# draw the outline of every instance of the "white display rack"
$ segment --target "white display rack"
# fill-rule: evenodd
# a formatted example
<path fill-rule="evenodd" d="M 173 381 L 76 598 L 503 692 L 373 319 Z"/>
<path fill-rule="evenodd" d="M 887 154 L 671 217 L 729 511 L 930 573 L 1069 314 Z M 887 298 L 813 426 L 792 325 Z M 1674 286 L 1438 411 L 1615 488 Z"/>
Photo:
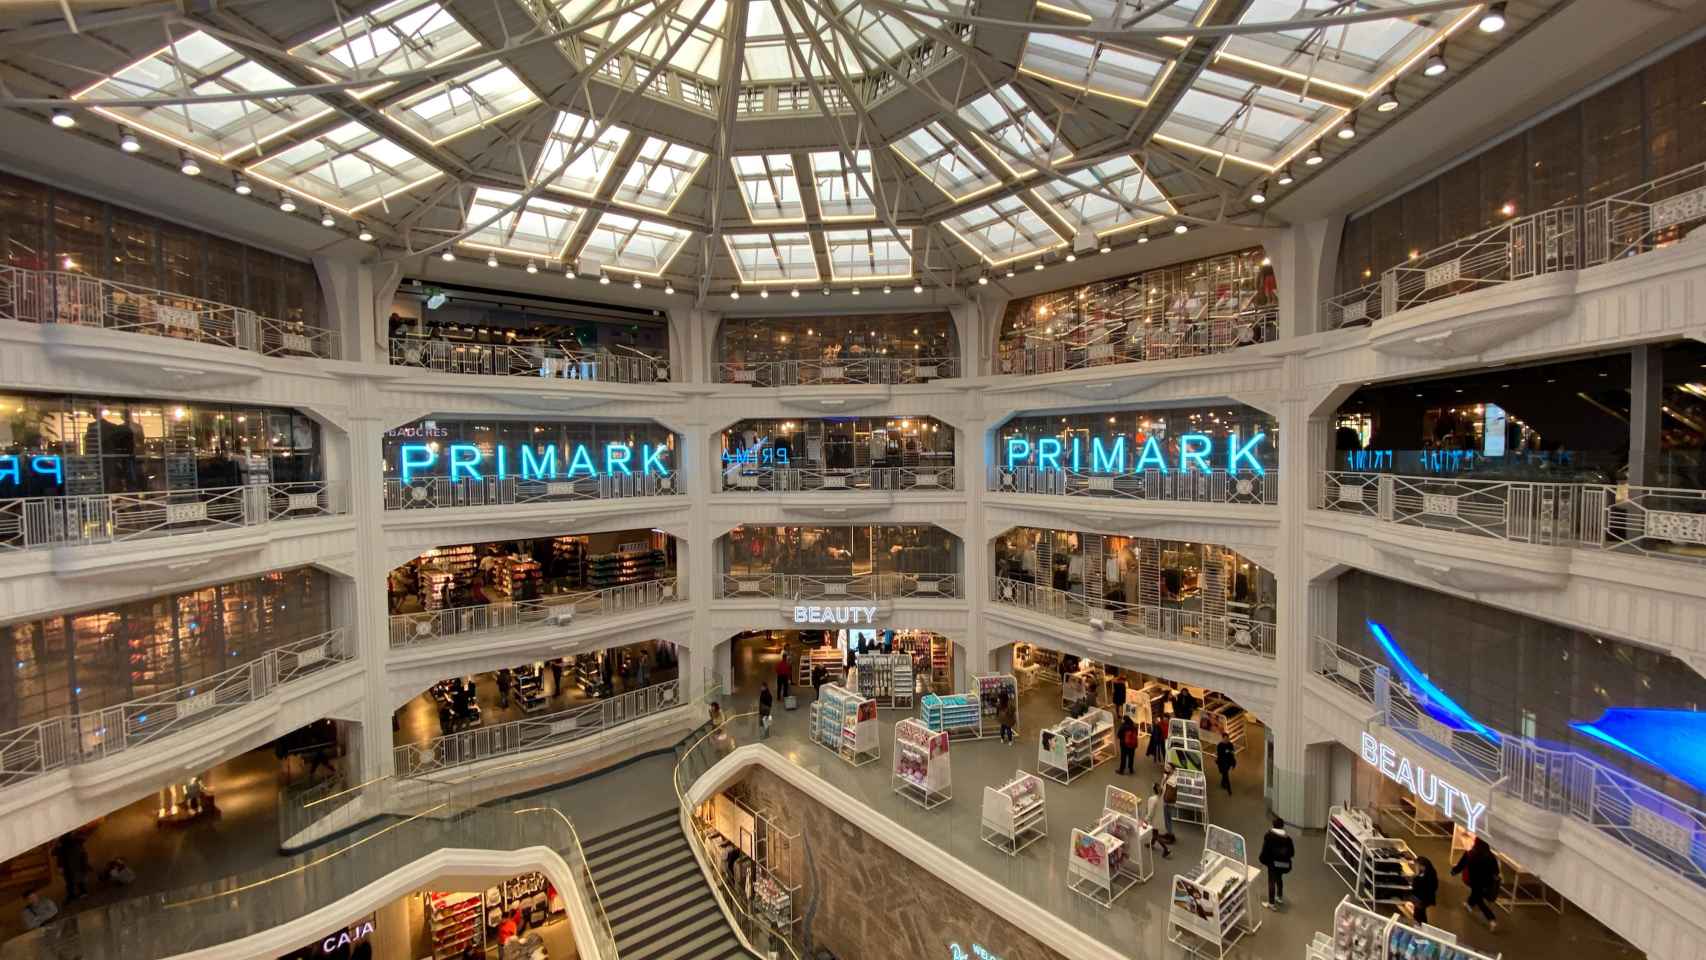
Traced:
<path fill-rule="evenodd" d="M 913 672 L 913 658 L 909 653 L 894 654 L 862 654 L 856 658 L 858 693 L 865 698 L 874 700 L 882 707 L 911 708 L 915 694 L 915 678 Z"/>
<path fill-rule="evenodd" d="M 992 726 L 985 726 L 978 698 L 975 694 L 949 694 L 945 695 L 925 694 L 921 699 L 921 715 L 926 726 L 933 731 L 948 733 L 953 740 L 973 740 L 997 734 L 999 727 L 998 722 Z"/>
<path fill-rule="evenodd" d="M 980 833 L 985 842 L 1010 855 L 1016 855 L 1028 846 L 1047 835 L 1047 824 L 1043 781 L 1035 775 L 1022 771 L 1016 771 L 1014 778 L 1000 788 L 985 786 Z"/>
<path fill-rule="evenodd" d="M 1030 675 L 1033 682 L 1060 683 L 1062 678 L 1060 670 L 1061 658 L 1058 652 L 1028 644 L 1017 644 L 1015 648 L 1015 666 L 1022 665 Z"/>
<path fill-rule="evenodd" d="M 1242 753 L 1245 748 L 1245 738 L 1248 721 L 1248 714 L 1242 707 L 1229 700 L 1222 698 L 1209 707 L 1205 707 L 1203 713 L 1208 725 L 1218 732 L 1222 740 L 1231 742 L 1236 753 Z"/>
<path fill-rule="evenodd" d="M 1062 675 L 1060 679 L 1062 704 L 1062 709 L 1072 714 L 1081 708 L 1096 706 L 1101 700 L 1101 688 L 1104 675 L 1101 667 L 1089 661 L 1082 661 L 1081 669 L 1071 674 Z"/>
<path fill-rule="evenodd" d="M 1203 855 L 1197 867 L 1174 875 L 1168 919 L 1168 939 L 1188 952 L 1199 956 L 1222 958 L 1241 940 L 1259 929 L 1260 921 L 1251 909 L 1250 888 L 1260 873 L 1260 868 L 1249 866 L 1243 855 L 1244 843 L 1242 836 L 1210 825 L 1207 833 Z"/>
<path fill-rule="evenodd" d="M 999 707 L 1001 696 L 1005 693 L 1017 714 L 1019 693 L 1017 680 L 1011 674 L 976 674 L 971 677 L 972 690 L 979 702 L 982 716 L 982 726 L 986 736 L 998 734 L 1000 728 L 999 717 Z"/>
<path fill-rule="evenodd" d="M 931 729 L 919 720 L 908 718 L 896 723 L 894 729 L 894 761 L 892 781 L 894 791 L 929 810 L 951 799 L 952 795 L 948 732 Z"/>
<path fill-rule="evenodd" d="M 1361 906 L 1349 897 L 1345 897 L 1334 912 L 1333 930 L 1329 933 L 1317 933 L 1306 954 L 1307 960 L 1411 960 L 1416 957 L 1431 960 L 1501 960 L 1502 954 L 1487 954 L 1458 945 L 1454 935 L 1436 927 L 1407 923 L 1396 917 L 1387 917 Z"/>
<path fill-rule="evenodd" d="M 1336 805 L 1330 808 L 1324 856 L 1326 864 L 1350 886 L 1354 899 L 1370 907 L 1384 904 L 1400 904 L 1409 898 L 1416 869 L 1414 854 L 1404 841 L 1382 836 L 1368 815 L 1359 810 Z"/>
<path fill-rule="evenodd" d="M 832 644 L 803 650 L 797 662 L 794 684 L 802 688 L 809 688 L 813 686 L 813 676 L 817 667 L 823 667 L 830 681 L 840 683 L 843 679 L 846 667 L 844 650 Z"/>
<path fill-rule="evenodd" d="M 1107 908 L 1124 892 L 1153 877 L 1153 857 L 1150 845 L 1153 837 L 1153 828 L 1132 815 L 1106 808 L 1100 819 L 1089 831 L 1074 828 L 1068 854 L 1069 888 Z"/>
<path fill-rule="evenodd" d="M 822 746 L 835 752 L 852 765 L 860 766 L 880 758 L 880 737 L 877 724 L 877 706 L 874 700 L 866 699 L 837 684 L 826 684 L 810 710 L 810 727 L 812 739 Z"/>
<path fill-rule="evenodd" d="M 1174 768 L 1173 778 L 1176 797 L 1170 805 L 1174 821 L 1207 824 L 1208 785 L 1203 766 L 1203 754 L 1199 731 L 1194 721 L 1172 719 L 1169 723 L 1170 736 L 1167 742 L 1166 759 Z"/>
<path fill-rule="evenodd" d="M 1398 824 L 1402 830 L 1415 837 L 1443 838 L 1452 837 L 1457 826 L 1455 821 L 1438 812 L 1435 808 L 1417 804 L 1413 798 L 1406 793 L 1400 793 L 1393 804 L 1378 807 L 1377 813 L 1390 818 Z"/>
<path fill-rule="evenodd" d="M 1111 713 L 1101 708 L 1092 708 L 1080 718 L 1067 718 L 1038 732 L 1038 756 L 1039 774 L 1066 785 L 1113 757 L 1115 729 Z"/>

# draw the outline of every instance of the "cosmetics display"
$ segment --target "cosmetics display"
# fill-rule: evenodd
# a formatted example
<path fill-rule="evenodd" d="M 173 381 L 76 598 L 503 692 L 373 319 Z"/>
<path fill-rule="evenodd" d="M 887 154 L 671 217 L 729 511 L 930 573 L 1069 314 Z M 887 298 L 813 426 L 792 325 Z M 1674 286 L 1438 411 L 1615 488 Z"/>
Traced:
<path fill-rule="evenodd" d="M 1354 897 L 1367 906 L 1401 903 L 1408 897 L 1417 868 L 1413 851 L 1401 840 L 1383 836 L 1367 813 L 1354 808 L 1332 806 L 1329 811 L 1327 838 L 1324 854 L 1326 864 L 1350 886 Z"/>
<path fill-rule="evenodd" d="M 949 735 L 942 731 L 935 731 L 916 719 L 909 718 L 897 722 L 894 729 L 894 763 L 892 781 L 894 791 L 929 810 L 952 798 L 949 759 Z"/>
<path fill-rule="evenodd" d="M 1067 718 L 1040 731 L 1038 737 L 1038 755 L 1039 773 L 1065 785 L 1114 757 L 1114 725 L 1112 715 L 1103 708 L 1092 708 L 1080 718 Z"/>
<path fill-rule="evenodd" d="M 1358 904 L 1347 896 L 1336 907 L 1331 934 L 1318 934 L 1308 948 L 1307 960 L 1452 960 L 1499 960 L 1501 954 L 1486 954 L 1458 945 L 1453 935 L 1439 928 L 1409 924 L 1398 917 L 1386 917 Z"/>
<path fill-rule="evenodd" d="M 1016 770 L 1014 778 L 1000 788 L 985 786 L 980 833 L 984 841 L 1013 856 L 1047 834 L 1046 814 L 1043 781 L 1035 775 Z"/>
<path fill-rule="evenodd" d="M 1188 952 L 1200 956 L 1222 958 L 1241 940 L 1259 929 L 1261 921 L 1251 912 L 1250 887 L 1260 876 L 1261 868 L 1249 866 L 1240 856 L 1244 846 L 1242 837 L 1210 824 L 1207 828 L 1202 858 L 1195 867 L 1182 870 L 1174 876 L 1168 919 L 1168 939 Z"/>
<path fill-rule="evenodd" d="M 979 739 L 985 735 L 980 705 L 974 694 L 925 694 L 921 699 L 921 711 L 924 724 L 932 731 L 948 733 L 952 739 Z M 998 732 L 999 723 L 989 729 L 991 733 Z"/>
<path fill-rule="evenodd" d="M 810 730 L 813 741 L 835 752 L 849 763 L 857 766 L 877 760 L 880 755 L 879 733 L 877 726 L 877 704 L 837 684 L 829 684 L 820 689 L 818 699 L 812 704 L 810 714 Z"/>

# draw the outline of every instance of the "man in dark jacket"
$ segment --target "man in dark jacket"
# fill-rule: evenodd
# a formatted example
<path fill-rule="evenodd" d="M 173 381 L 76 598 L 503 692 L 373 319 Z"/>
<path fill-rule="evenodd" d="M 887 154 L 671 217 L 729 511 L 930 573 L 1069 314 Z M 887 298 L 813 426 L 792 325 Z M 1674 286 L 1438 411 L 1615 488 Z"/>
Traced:
<path fill-rule="evenodd" d="M 1500 866 L 1497 858 L 1483 838 L 1477 837 L 1471 846 L 1450 870 L 1454 876 L 1461 873 L 1470 890 L 1470 895 L 1466 903 L 1466 909 L 1479 909 L 1488 922 L 1489 930 L 1497 930 L 1496 919 L 1490 905 L 1496 900 L 1500 885 Z"/>
<path fill-rule="evenodd" d="M 1110 699 L 1113 706 L 1113 712 L 1116 718 L 1124 716 L 1124 708 L 1127 698 L 1127 687 L 1122 675 L 1116 673 L 1113 677 L 1110 686 Z"/>
<path fill-rule="evenodd" d="M 1283 819 L 1275 817 L 1272 829 L 1264 835 L 1259 861 L 1267 870 L 1269 894 L 1263 905 L 1270 909 L 1283 904 L 1283 877 L 1291 870 L 1295 851 L 1294 842 L 1286 832 Z"/>
<path fill-rule="evenodd" d="M 1232 791 L 1229 776 L 1230 772 L 1236 765 L 1236 751 L 1232 743 L 1223 737 L 1216 747 L 1215 760 L 1216 766 L 1220 774 L 1220 784 L 1229 796 Z"/>
<path fill-rule="evenodd" d="M 1413 919 L 1420 924 L 1428 923 L 1428 909 L 1437 903 L 1438 878 L 1436 870 L 1430 860 L 1423 855 L 1417 858 L 1417 874 L 1412 878 L 1411 899 L 1413 910 Z"/>
<path fill-rule="evenodd" d="M 773 696 L 767 683 L 763 683 L 761 689 L 758 700 L 758 721 L 762 738 L 768 738 L 770 727 L 773 702 Z"/>
<path fill-rule="evenodd" d="M 1191 720 L 1199 706 L 1198 702 L 1188 689 L 1181 689 L 1175 699 L 1174 706 L 1174 717 L 1186 721 Z"/>

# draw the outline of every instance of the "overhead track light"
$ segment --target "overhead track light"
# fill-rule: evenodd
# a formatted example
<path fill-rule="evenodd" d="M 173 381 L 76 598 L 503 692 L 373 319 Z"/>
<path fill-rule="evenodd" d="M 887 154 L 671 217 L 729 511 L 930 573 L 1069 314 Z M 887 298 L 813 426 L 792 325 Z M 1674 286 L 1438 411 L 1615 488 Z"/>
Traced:
<path fill-rule="evenodd" d="M 1490 34 L 1501 32 L 1507 24 L 1505 13 L 1507 3 L 1501 2 L 1492 3 L 1484 12 L 1478 23 L 1479 32 Z"/>
<path fill-rule="evenodd" d="M 1111 253 L 1112 249 L 1112 246 L 1110 241 L 1104 238 L 1099 241 L 1099 252 L 1103 254 Z"/>
<path fill-rule="evenodd" d="M 456 256 L 452 250 L 447 248 L 441 252 L 441 260 L 448 262 L 452 262 L 456 260 Z"/>
<path fill-rule="evenodd" d="M 537 265 L 534 261 L 530 260 L 526 264 L 525 269 L 528 274 L 538 274 L 538 269 Z"/>
<path fill-rule="evenodd" d="M 1281 186 L 1288 186 L 1296 182 L 1289 164 L 1281 170 L 1276 180 L 1277 184 Z"/>
<path fill-rule="evenodd" d="M 857 287 L 852 288 L 850 292 L 851 296 L 859 296 L 862 292 L 861 288 Z"/>
<path fill-rule="evenodd" d="M 599 281 L 600 285 L 607 285 L 611 282 L 608 274 L 601 268 L 599 275 Z"/>
<path fill-rule="evenodd" d="M 1181 235 L 1186 233 L 1189 228 L 1187 224 L 1183 222 L 1179 222 L 1174 226 L 1173 231 L 1176 235 Z"/>
<path fill-rule="evenodd" d="M 830 287 L 827 284 L 822 287 L 822 294 L 825 296 L 830 296 L 832 292 Z"/>
<path fill-rule="evenodd" d="M 1306 156 L 1304 161 L 1306 166 L 1315 166 L 1324 162 L 1324 157 L 1319 143 L 1312 145 Z"/>
<path fill-rule="evenodd" d="M 986 286 L 989 282 L 989 277 L 987 273 L 980 273 L 977 279 L 977 284 L 981 286 Z"/>
<path fill-rule="evenodd" d="M 1426 61 L 1422 72 L 1424 76 L 1432 78 L 1445 74 L 1448 70 L 1448 65 L 1443 55 L 1443 44 L 1441 48 L 1430 54 Z"/>
<path fill-rule="evenodd" d="M 1039 259 L 1033 266 L 1033 271 L 1041 271 L 1045 269 L 1045 263 Z"/>
<path fill-rule="evenodd" d="M 180 171 L 187 176 L 198 176 L 201 172 L 201 168 L 198 161 L 191 155 L 180 151 Z"/>
<path fill-rule="evenodd" d="M 1140 232 L 1137 242 L 1140 244 L 1145 244 L 1151 241 L 1148 229 L 1146 228 Z"/>
<path fill-rule="evenodd" d="M 1011 265 L 1006 269 L 1005 276 L 1008 278 L 1013 278 L 1015 275 L 1015 270 Z"/>
<path fill-rule="evenodd" d="M 336 223 L 334 216 L 329 210 L 323 208 L 320 220 L 320 224 L 324 227 L 329 229 L 335 227 Z"/>
<path fill-rule="evenodd" d="M 882 292 L 886 295 L 892 293 L 892 285 L 888 284 L 884 284 L 882 288 Z"/>
<path fill-rule="evenodd" d="M 1356 114 L 1353 112 L 1346 116 L 1344 120 L 1337 130 L 1336 133 L 1337 138 L 1348 141 L 1355 138 L 1357 134 L 1355 122 L 1356 122 Z"/>
<path fill-rule="evenodd" d="M 634 289 L 638 290 L 643 288 L 643 283 L 640 278 L 636 277 L 631 284 Z"/>
<path fill-rule="evenodd" d="M 297 208 L 296 201 L 288 194 L 282 195 L 278 206 L 281 211 L 287 213 L 293 213 Z"/>
<path fill-rule="evenodd" d="M 374 240 L 374 235 L 369 228 L 363 224 L 357 223 L 358 235 L 358 239 L 363 242 L 370 242 Z"/>
<path fill-rule="evenodd" d="M 1382 93 L 1377 105 L 1377 111 L 1383 113 L 1394 111 L 1399 108 L 1399 102 L 1395 92 L 1395 84 L 1390 86 Z"/>
<path fill-rule="evenodd" d="M 495 268 L 500 264 L 494 253 L 489 253 L 485 262 L 488 268 Z"/>
<path fill-rule="evenodd" d="M 1265 204 L 1267 197 L 1266 195 L 1267 187 L 1266 181 L 1263 181 L 1252 191 L 1249 197 L 1250 202 L 1257 205 Z"/>
<path fill-rule="evenodd" d="M 126 130 L 121 131 L 119 144 L 120 148 L 123 152 L 133 154 L 139 152 L 141 148 L 140 142 L 133 132 Z"/>
<path fill-rule="evenodd" d="M 924 287 L 921 282 L 915 281 L 913 288 L 913 292 L 916 294 L 922 294 L 924 291 Z"/>
<path fill-rule="evenodd" d="M 799 298 L 800 294 L 799 289 L 796 287 L 791 289 L 790 293 L 790 297 L 795 299 Z"/>
<path fill-rule="evenodd" d="M 770 292 L 768 288 L 761 288 L 759 294 L 762 299 L 768 299 L 770 295 Z"/>
<path fill-rule="evenodd" d="M 50 122 L 56 127 L 63 129 L 69 129 L 75 127 L 77 122 L 74 116 L 67 108 L 54 108 L 51 113 Z"/>
<path fill-rule="evenodd" d="M 252 188 L 248 181 L 240 175 L 235 175 L 233 181 L 233 189 L 235 193 L 241 196 L 248 196 L 252 194 Z"/>
<path fill-rule="evenodd" d="M 672 282 L 667 280 L 664 286 L 664 292 L 668 295 L 672 295 L 676 292 Z"/>
<path fill-rule="evenodd" d="M 738 301 L 742 295 L 738 289 L 732 289 L 730 292 L 730 299 Z"/>

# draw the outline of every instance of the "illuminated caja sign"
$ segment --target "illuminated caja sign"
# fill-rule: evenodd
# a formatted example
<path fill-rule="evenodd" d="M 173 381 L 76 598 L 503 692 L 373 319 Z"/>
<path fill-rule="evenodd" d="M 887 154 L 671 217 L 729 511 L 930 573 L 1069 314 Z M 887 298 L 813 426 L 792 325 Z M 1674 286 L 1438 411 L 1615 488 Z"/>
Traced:
<path fill-rule="evenodd" d="M 570 450 L 550 443 L 538 449 L 527 445 L 510 448 L 501 445 L 494 447 L 490 458 L 477 444 L 455 443 L 446 445 L 444 455 L 450 480 L 518 477 L 522 480 L 553 481 L 582 477 L 650 475 L 669 476 L 670 472 L 662 459 L 668 451 L 668 446 L 643 444 L 636 450 L 632 444 L 606 443 L 598 456 L 586 444 L 577 444 Z M 399 446 L 399 461 L 396 465 L 401 481 L 408 484 L 417 474 L 429 472 L 439 465 L 440 454 L 433 444 L 410 443 Z"/>
<path fill-rule="evenodd" d="M 27 456 L 7 455 L 0 455 L 0 489 L 9 484 L 13 486 L 21 485 L 26 474 L 51 479 L 56 486 L 64 483 L 63 461 L 59 455 L 31 455 Z"/>
<path fill-rule="evenodd" d="M 1068 444 L 1055 437 L 1042 438 L 1033 443 L 1025 437 L 1008 437 L 1005 443 L 1004 459 L 1006 467 L 1031 466 L 1043 471 L 1101 474 L 1120 474 L 1149 470 L 1212 473 L 1216 454 L 1214 439 L 1200 432 L 1179 435 L 1177 462 L 1168 462 L 1157 437 L 1150 436 L 1132 462 L 1126 436 L 1112 438 L 1092 437 L 1086 446 L 1081 436 L 1074 436 Z M 1229 474 L 1245 469 L 1257 475 L 1265 475 L 1265 469 L 1255 453 L 1265 444 L 1266 432 L 1258 432 L 1247 441 L 1241 441 L 1238 432 L 1229 432 L 1220 452 L 1222 464 Z"/>

